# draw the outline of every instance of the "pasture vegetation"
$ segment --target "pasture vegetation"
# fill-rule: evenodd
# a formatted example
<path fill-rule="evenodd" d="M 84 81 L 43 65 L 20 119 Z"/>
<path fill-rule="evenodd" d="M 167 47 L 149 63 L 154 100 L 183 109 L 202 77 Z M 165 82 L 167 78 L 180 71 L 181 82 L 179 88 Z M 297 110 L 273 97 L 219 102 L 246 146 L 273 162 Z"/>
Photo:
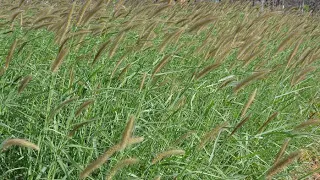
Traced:
<path fill-rule="evenodd" d="M 33 0 L 29 2 L 22 1 L 2 0 L 0 12 L 0 56 L 1 60 L 0 79 L 0 128 L 1 154 L 0 175 L 2 179 L 198 179 L 302 179 L 315 177 L 319 171 L 318 163 L 320 132 L 318 128 L 320 104 L 319 62 L 320 56 L 320 20 L 306 13 L 269 11 L 260 12 L 258 7 L 237 3 L 199 3 L 179 4 L 153 3 L 149 1 L 120 1 L 115 5 L 107 0 L 91 1 L 71 3 L 63 0 L 48 2 Z"/>

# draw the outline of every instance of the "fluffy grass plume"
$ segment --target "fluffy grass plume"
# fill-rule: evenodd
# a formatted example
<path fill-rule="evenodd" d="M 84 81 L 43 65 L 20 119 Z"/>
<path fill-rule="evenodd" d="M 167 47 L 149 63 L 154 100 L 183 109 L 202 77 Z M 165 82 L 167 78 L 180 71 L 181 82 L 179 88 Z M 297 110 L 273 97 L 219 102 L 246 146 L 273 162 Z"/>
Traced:
<path fill-rule="evenodd" d="M 99 49 L 95 56 L 93 61 L 92 64 L 95 64 L 96 63 L 98 59 L 102 54 L 106 48 L 106 47 L 110 42 L 110 40 L 108 40 L 108 41 L 102 44 Z"/>
<path fill-rule="evenodd" d="M 122 135 L 122 139 L 120 143 L 120 149 L 123 150 L 127 145 L 129 140 L 132 135 L 132 133 L 134 126 L 134 119 L 135 119 L 133 115 L 131 115 L 128 122 L 127 123 L 126 127 Z"/>
<path fill-rule="evenodd" d="M 208 66 L 198 73 L 195 78 L 198 79 L 199 79 L 207 74 L 211 71 L 217 68 L 222 64 L 218 63 L 215 63 L 213 64 Z"/>
<path fill-rule="evenodd" d="M 151 76 L 151 78 L 154 78 L 155 74 L 157 74 L 165 65 L 170 59 L 171 55 L 168 55 L 164 56 L 164 57 L 155 68 Z"/>
<path fill-rule="evenodd" d="M 154 158 L 151 163 L 154 164 L 155 164 L 165 158 L 170 156 L 177 155 L 184 155 L 185 153 L 185 151 L 180 149 L 173 149 L 175 150 L 170 150 L 157 154 Z"/>
<path fill-rule="evenodd" d="M 216 17 L 209 17 L 211 18 L 202 19 L 198 21 L 192 26 L 190 27 L 189 32 L 192 32 L 198 30 L 202 27 L 206 25 L 207 25 L 213 21 L 219 19 Z"/>
<path fill-rule="evenodd" d="M 112 44 L 109 51 L 109 58 L 112 58 L 114 55 L 118 47 L 120 42 L 121 42 L 123 38 L 125 33 L 123 32 L 121 32 L 115 39 Z"/>
<path fill-rule="evenodd" d="M 75 3 L 72 3 L 72 6 L 68 15 L 66 22 L 64 31 L 63 31 L 61 36 L 60 39 L 60 44 L 61 44 L 63 40 L 64 40 L 66 35 L 69 30 L 71 23 L 72 15 L 75 7 Z"/>
<path fill-rule="evenodd" d="M 32 80 L 32 76 L 31 75 L 27 75 L 29 76 L 24 77 L 20 83 L 20 86 L 18 88 L 18 93 L 20 93 L 24 90 L 28 83 Z"/>
<path fill-rule="evenodd" d="M 11 62 L 15 49 L 17 44 L 17 40 L 14 40 L 14 41 L 11 46 L 7 56 L 6 59 L 5 66 L 6 70 L 9 66 L 10 61 Z"/>
<path fill-rule="evenodd" d="M 1 151 L 5 151 L 6 150 L 10 147 L 15 145 L 18 146 L 25 147 L 39 151 L 40 150 L 39 146 L 35 145 L 37 144 L 32 143 L 27 140 L 23 139 L 13 138 L 15 139 L 9 139 L 3 142 L 1 146 Z"/>
<path fill-rule="evenodd" d="M 293 86 L 297 84 L 303 80 L 307 74 L 316 70 L 318 68 L 314 67 L 308 67 L 304 69 L 297 75 L 295 77 L 294 75 L 291 81 L 291 86 Z"/>
<path fill-rule="evenodd" d="M 120 145 L 118 144 L 116 145 L 115 145 L 109 149 L 103 154 L 95 160 L 88 165 L 80 174 L 80 179 L 84 179 L 88 177 L 92 172 L 98 168 L 103 164 L 115 153 L 120 150 Z"/>
<path fill-rule="evenodd" d="M 278 113 L 279 112 L 276 112 L 274 113 L 270 116 L 268 118 L 264 123 L 258 130 L 257 133 L 261 133 L 264 129 L 271 121 L 272 120 L 277 117 Z"/>
<path fill-rule="evenodd" d="M 229 124 L 228 122 L 224 122 L 218 125 L 210 131 L 208 132 L 202 137 L 200 142 L 198 146 L 198 149 L 203 149 L 208 142 L 213 140 L 221 130 Z"/>
<path fill-rule="evenodd" d="M 94 121 L 97 119 L 92 119 L 94 120 L 90 120 L 88 121 L 82 122 L 74 126 L 72 130 L 69 132 L 68 137 L 72 137 L 78 129 L 79 129 L 85 125 L 89 124 L 89 123 Z"/>
<path fill-rule="evenodd" d="M 269 179 L 271 180 L 273 176 L 280 172 L 281 171 L 290 164 L 301 155 L 301 151 L 297 151 L 295 152 L 294 152 L 290 154 L 285 158 L 281 160 L 276 163 L 267 171 L 266 175 L 267 179 Z"/>
<path fill-rule="evenodd" d="M 296 44 L 293 50 L 288 58 L 287 63 L 287 68 L 290 66 L 293 59 L 297 53 L 300 46 L 304 39 L 303 37 L 301 38 L 300 39 Z"/>
<path fill-rule="evenodd" d="M 88 6 L 90 5 L 92 0 L 87 0 L 86 2 L 81 8 L 79 12 L 78 19 L 76 25 L 79 26 L 80 25 L 86 10 L 87 10 Z"/>
<path fill-rule="evenodd" d="M 145 82 L 147 74 L 145 73 L 144 73 L 140 84 L 139 91 L 140 93 L 143 88 L 145 83 Z"/>
<path fill-rule="evenodd" d="M 56 109 L 51 110 L 49 117 L 49 119 L 52 119 L 55 114 L 62 108 L 74 101 L 78 99 L 78 97 L 75 97 L 68 99 L 64 101 L 55 108 Z"/>
<path fill-rule="evenodd" d="M 263 71 L 258 71 L 260 72 L 256 72 L 251 75 L 238 83 L 234 88 L 234 92 L 237 93 L 238 91 L 246 86 L 253 81 L 267 74 L 269 72 Z"/>
<path fill-rule="evenodd" d="M 66 55 L 68 54 L 69 50 L 68 48 L 62 48 L 55 60 L 52 64 L 51 67 L 51 71 L 53 72 L 57 72 L 63 61 Z"/>
<path fill-rule="evenodd" d="M 274 159 L 274 164 L 278 163 L 279 161 L 282 157 L 285 152 L 286 148 L 287 150 L 287 146 L 288 146 L 291 139 L 289 138 L 284 141 L 286 142 L 284 142 L 276 156 L 275 161 Z"/>
<path fill-rule="evenodd" d="M 294 130 L 299 130 L 307 127 L 313 125 L 319 125 L 320 123 L 320 119 L 310 119 L 306 121 L 295 127 Z"/>
<path fill-rule="evenodd" d="M 250 96 L 241 113 L 241 118 L 243 118 L 246 114 L 246 113 L 250 106 L 253 102 L 257 93 L 257 89 L 254 90 L 254 91 Z"/>
<path fill-rule="evenodd" d="M 176 139 L 173 144 L 175 145 L 179 145 L 186 139 L 191 136 L 191 135 L 196 133 L 196 131 L 189 131 L 187 132 L 179 137 L 179 138 Z"/>
<path fill-rule="evenodd" d="M 250 116 L 246 116 L 248 117 L 243 118 L 243 120 L 237 124 L 237 125 L 231 133 L 230 136 L 232 136 L 239 128 L 243 126 L 243 124 L 249 120 L 250 118 Z"/>
<path fill-rule="evenodd" d="M 123 160 L 122 160 L 117 163 L 111 170 L 109 174 L 107 175 L 106 180 L 111 180 L 118 171 L 127 166 L 133 165 L 138 163 L 139 161 L 138 159 L 134 158 L 128 158 Z"/>
<path fill-rule="evenodd" d="M 77 110 L 75 114 L 76 117 L 80 115 L 82 112 L 84 110 L 90 105 L 95 102 L 93 101 L 95 100 L 89 99 L 91 100 L 88 100 L 82 103 L 81 105 Z"/>
<path fill-rule="evenodd" d="M 130 138 L 129 138 L 127 146 L 134 144 L 140 143 L 144 141 L 144 137 L 132 137 Z"/>

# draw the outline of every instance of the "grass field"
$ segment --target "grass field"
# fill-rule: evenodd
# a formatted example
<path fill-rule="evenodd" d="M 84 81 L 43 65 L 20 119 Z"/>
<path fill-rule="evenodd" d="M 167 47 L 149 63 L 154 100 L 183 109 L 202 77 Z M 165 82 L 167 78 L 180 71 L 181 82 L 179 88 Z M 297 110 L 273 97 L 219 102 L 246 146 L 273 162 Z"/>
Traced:
<path fill-rule="evenodd" d="M 197 3 L 169 5 L 144 1 L 121 1 L 115 5 L 106 0 L 71 3 L 63 0 L 46 3 L 35 0 L 31 2 L 5 0 L 0 2 L 0 143 L 0 179 L 182 179 L 314 179 L 319 176 L 320 104 L 320 18 L 292 11 L 280 12 L 267 10 L 260 12 L 258 7 L 237 3 Z"/>

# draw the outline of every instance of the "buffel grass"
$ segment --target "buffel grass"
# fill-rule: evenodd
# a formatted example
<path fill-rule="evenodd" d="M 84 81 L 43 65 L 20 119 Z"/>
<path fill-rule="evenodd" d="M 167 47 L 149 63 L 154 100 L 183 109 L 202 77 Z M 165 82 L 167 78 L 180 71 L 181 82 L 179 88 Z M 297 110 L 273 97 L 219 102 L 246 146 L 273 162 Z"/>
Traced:
<path fill-rule="evenodd" d="M 25 1 L 1 0 L 0 7 L 0 136 L 1 147 L 0 160 L 0 179 L 122 179 L 296 179 L 310 177 L 318 170 L 307 167 L 312 162 L 302 160 L 300 151 L 312 152 L 312 159 L 319 160 L 320 77 L 320 28 L 319 17 L 291 10 L 284 12 L 266 10 L 262 13 L 258 8 L 242 3 L 172 3 L 134 0 L 113 2 L 104 0 L 93 0 L 69 2 L 61 0 L 44 2 L 39 0 Z"/>

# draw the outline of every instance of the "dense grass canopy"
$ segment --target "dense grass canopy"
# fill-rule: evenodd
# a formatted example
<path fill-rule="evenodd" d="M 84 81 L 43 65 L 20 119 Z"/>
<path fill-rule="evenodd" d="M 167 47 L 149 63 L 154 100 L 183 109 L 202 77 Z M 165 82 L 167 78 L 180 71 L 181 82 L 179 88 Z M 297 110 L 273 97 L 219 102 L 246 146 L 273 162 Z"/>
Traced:
<path fill-rule="evenodd" d="M 0 6 L 0 142 L 0 161 L 0 179 L 165 179 L 304 179 L 318 176 L 320 107 L 320 26 L 319 19 L 307 13 L 272 11 L 267 9 L 263 12 L 257 7 L 242 3 L 214 3 L 206 2 L 177 4 L 155 3 L 148 1 L 120 1 L 116 3 L 106 0 L 80 2 L 31 0 L 31 2 L 2 0 Z"/>

